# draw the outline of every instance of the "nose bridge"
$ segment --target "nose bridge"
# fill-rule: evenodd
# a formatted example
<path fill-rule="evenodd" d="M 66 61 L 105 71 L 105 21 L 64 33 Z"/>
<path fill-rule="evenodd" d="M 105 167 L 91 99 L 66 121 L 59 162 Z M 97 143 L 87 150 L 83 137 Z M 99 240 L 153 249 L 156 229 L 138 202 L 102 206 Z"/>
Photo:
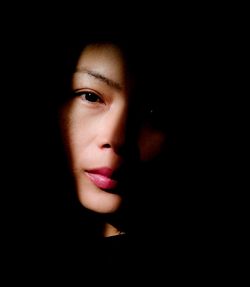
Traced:
<path fill-rule="evenodd" d="M 101 128 L 100 135 L 100 141 L 101 147 L 112 148 L 115 150 L 119 149 L 123 144 L 124 146 L 126 135 L 126 130 L 127 116 L 128 118 L 127 111 L 128 109 L 126 104 L 125 103 L 115 107 L 111 107 L 109 111 L 105 114 L 103 121 L 103 124 Z"/>

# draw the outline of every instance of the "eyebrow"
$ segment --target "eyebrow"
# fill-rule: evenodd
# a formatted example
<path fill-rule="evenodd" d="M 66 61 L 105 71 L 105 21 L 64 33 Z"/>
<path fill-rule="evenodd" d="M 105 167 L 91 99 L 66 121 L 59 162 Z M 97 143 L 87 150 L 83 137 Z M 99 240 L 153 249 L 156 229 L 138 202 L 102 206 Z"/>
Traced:
<path fill-rule="evenodd" d="M 85 73 L 86 73 L 91 76 L 105 83 L 109 86 L 118 90 L 122 90 L 122 86 L 119 83 L 108 78 L 102 74 L 98 72 L 93 71 L 85 68 L 81 68 L 76 71 L 79 71 Z"/>

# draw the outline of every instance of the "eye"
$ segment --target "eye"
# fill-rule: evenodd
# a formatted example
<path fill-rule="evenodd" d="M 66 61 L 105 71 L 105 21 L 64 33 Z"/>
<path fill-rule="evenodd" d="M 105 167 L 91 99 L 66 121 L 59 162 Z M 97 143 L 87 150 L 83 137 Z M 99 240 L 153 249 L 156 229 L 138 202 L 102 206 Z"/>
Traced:
<path fill-rule="evenodd" d="M 150 123 L 151 126 L 157 129 L 162 129 L 164 126 L 165 122 L 164 117 L 166 116 L 166 112 L 163 107 L 159 107 L 158 105 L 149 105 L 145 108 L 144 115 L 144 120 L 149 123 Z"/>
<path fill-rule="evenodd" d="M 146 105 L 144 108 L 144 114 L 145 118 L 149 119 L 154 118 L 157 114 L 157 108 L 153 105 Z"/>
<path fill-rule="evenodd" d="M 74 93 L 73 91 L 73 96 L 80 97 L 82 101 L 89 103 L 104 103 L 103 99 L 98 94 L 94 92 L 86 91 L 75 91 Z"/>
<path fill-rule="evenodd" d="M 148 109 L 148 114 L 151 118 L 152 117 L 155 115 L 156 111 L 156 109 L 152 107 Z"/>
<path fill-rule="evenodd" d="M 85 91 L 85 92 L 78 93 L 78 94 L 82 99 L 82 100 L 93 103 L 99 102 L 102 103 L 103 101 L 100 96 L 99 96 L 96 94 L 92 92 Z"/>

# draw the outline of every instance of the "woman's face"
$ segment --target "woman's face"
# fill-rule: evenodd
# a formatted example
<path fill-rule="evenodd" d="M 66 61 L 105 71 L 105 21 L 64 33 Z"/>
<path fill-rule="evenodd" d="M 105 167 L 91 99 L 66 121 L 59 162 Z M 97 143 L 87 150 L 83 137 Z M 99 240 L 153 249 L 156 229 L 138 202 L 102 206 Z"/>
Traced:
<path fill-rule="evenodd" d="M 133 134 L 133 141 L 129 140 L 129 130 L 128 121 L 133 102 L 131 98 L 131 80 L 127 72 L 125 60 L 122 53 L 118 47 L 112 44 L 88 45 L 82 52 L 77 63 L 76 69 L 72 79 L 72 89 L 74 96 L 66 103 L 61 112 L 61 123 L 63 134 L 69 157 L 70 165 L 75 180 L 77 195 L 82 205 L 93 211 L 101 213 L 112 213 L 118 210 L 122 202 L 123 195 L 120 191 L 124 180 L 129 181 L 132 176 L 128 167 L 126 174 L 119 176 L 124 166 L 128 163 L 125 155 L 122 151 L 128 141 L 135 146 L 134 150 L 139 152 L 131 154 L 130 159 L 134 156 L 134 160 L 148 161 L 155 157 L 161 150 L 165 140 L 165 133 L 153 129 L 149 123 L 139 123 L 137 132 Z M 134 189 L 131 182 L 131 189 Z"/>

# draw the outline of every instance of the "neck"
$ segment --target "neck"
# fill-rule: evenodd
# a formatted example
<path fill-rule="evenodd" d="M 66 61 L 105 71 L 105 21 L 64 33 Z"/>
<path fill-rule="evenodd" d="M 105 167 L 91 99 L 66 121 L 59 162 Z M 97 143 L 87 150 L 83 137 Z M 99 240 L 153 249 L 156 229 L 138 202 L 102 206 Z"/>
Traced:
<path fill-rule="evenodd" d="M 109 223 L 105 223 L 103 231 L 103 236 L 106 237 L 115 236 L 123 234 L 124 234 L 126 233 L 122 231 L 116 228 L 116 227 Z"/>

